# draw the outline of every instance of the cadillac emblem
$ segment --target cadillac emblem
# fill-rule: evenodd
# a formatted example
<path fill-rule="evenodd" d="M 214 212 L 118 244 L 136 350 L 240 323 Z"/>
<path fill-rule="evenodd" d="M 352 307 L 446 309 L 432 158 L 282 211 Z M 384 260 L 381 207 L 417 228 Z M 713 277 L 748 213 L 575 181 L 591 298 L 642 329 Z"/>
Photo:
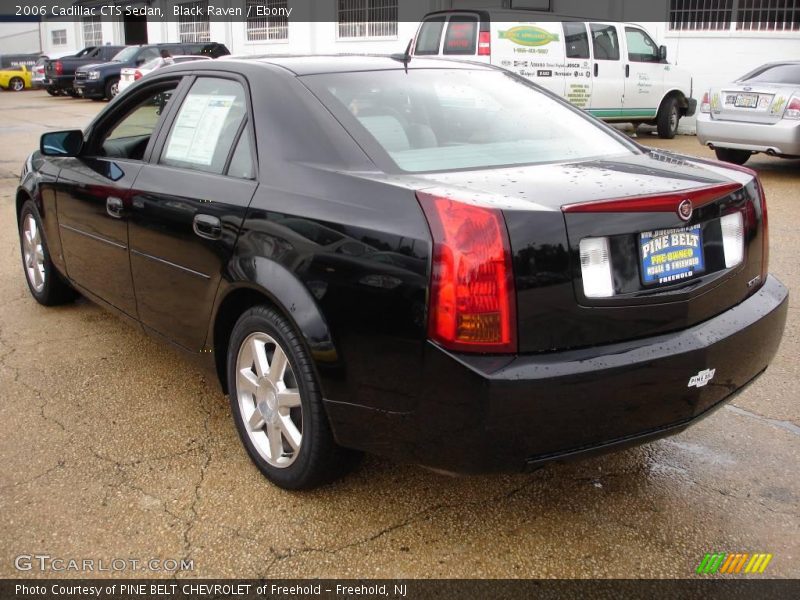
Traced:
<path fill-rule="evenodd" d="M 691 200 L 687 199 L 683 199 L 678 206 L 677 211 L 678 215 L 683 221 L 687 221 L 691 218 L 693 211 L 693 206 Z"/>

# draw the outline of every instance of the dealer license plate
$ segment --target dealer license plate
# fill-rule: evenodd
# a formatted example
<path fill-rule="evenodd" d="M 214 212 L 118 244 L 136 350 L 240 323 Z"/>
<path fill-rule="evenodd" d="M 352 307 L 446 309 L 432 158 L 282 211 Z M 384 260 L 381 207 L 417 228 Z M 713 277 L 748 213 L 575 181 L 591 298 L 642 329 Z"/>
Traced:
<path fill-rule="evenodd" d="M 670 284 L 691 278 L 705 271 L 702 237 L 702 228 L 700 224 L 689 227 L 642 232 L 639 236 L 639 243 L 642 281 L 646 285 L 655 285 Z"/>
<path fill-rule="evenodd" d="M 735 101 L 735 107 L 756 108 L 758 105 L 758 101 L 759 97 L 758 94 L 737 94 Z"/>

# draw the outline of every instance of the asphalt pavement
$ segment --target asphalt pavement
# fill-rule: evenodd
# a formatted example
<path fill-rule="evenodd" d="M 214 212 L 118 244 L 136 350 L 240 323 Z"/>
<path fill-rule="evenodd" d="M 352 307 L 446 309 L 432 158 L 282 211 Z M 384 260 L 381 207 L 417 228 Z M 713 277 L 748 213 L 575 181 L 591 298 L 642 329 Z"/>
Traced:
<path fill-rule="evenodd" d="M 176 352 L 85 300 L 59 308 L 40 307 L 29 295 L 21 266 L 13 201 L 21 164 L 45 130 L 83 127 L 106 104 L 30 92 L 0 94 L 0 510 L 0 577 L 86 576 L 313 577 L 688 577 L 707 552 L 768 552 L 774 555 L 763 577 L 800 577 L 800 409 L 800 322 L 796 296 L 792 296 L 787 327 L 778 356 L 762 378 L 720 411 L 679 435 L 622 452 L 564 464 L 552 464 L 531 474 L 451 477 L 369 456 L 346 479 L 313 492 L 289 493 L 270 485 L 250 462 L 237 437 L 225 397 L 216 384 Z M 747 164 L 760 172 L 769 202 L 770 270 L 794 291 L 800 289 L 800 162 L 759 156 Z M 32 555 L 94 561 L 95 572 L 43 570 L 17 557 Z M 647 135 L 639 139 L 646 144 L 698 156 L 714 157 L 690 135 L 666 141 Z M 128 561 L 124 570 L 98 571 L 116 558 Z M 148 559 L 162 560 L 151 571 L 141 568 Z M 193 568 L 174 572 L 182 559 Z"/>

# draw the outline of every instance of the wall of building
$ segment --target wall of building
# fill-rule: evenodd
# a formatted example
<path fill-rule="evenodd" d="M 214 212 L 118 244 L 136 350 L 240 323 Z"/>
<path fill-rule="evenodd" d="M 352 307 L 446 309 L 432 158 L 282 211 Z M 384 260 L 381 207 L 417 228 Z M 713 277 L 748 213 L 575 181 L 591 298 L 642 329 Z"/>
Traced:
<path fill-rule="evenodd" d="M 38 23 L 2 23 L 0 26 L 0 54 L 14 54 L 35 53 L 39 52 L 41 48 Z"/>

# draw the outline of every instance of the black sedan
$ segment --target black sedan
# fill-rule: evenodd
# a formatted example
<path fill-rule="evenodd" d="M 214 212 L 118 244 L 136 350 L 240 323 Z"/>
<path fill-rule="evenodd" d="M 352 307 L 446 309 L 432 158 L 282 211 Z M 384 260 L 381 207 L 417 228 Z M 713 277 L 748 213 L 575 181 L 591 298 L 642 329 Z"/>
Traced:
<path fill-rule="evenodd" d="M 24 166 L 16 199 L 24 269 L 33 298 L 48 306 L 82 294 L 209 364 L 228 393 L 237 430 L 254 463 L 277 485 L 292 489 L 312 487 L 341 474 L 362 450 L 455 473 L 524 468 L 543 461 L 655 439 L 682 430 L 731 398 L 766 369 L 778 346 L 787 314 L 787 289 L 768 273 L 767 211 L 763 189 L 751 170 L 647 149 L 516 75 L 485 65 L 416 58 L 408 63 L 388 57 L 266 57 L 168 67 L 138 82 L 101 112 L 85 131 L 48 132 Z"/>

